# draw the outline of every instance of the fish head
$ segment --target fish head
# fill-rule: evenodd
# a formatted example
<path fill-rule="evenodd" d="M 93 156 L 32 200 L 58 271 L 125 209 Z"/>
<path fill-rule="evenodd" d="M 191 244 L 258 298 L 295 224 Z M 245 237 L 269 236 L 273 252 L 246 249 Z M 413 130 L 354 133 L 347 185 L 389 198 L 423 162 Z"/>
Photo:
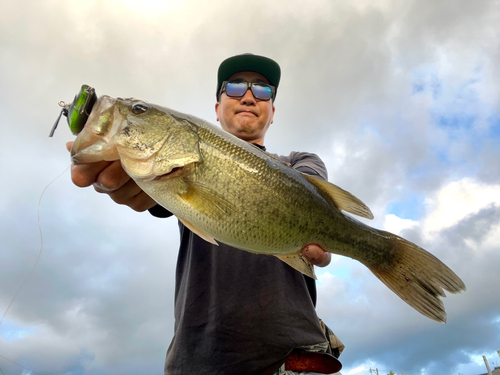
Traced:
<path fill-rule="evenodd" d="M 152 180 L 156 178 L 171 175 L 179 178 L 181 170 L 185 167 L 201 161 L 201 155 L 199 149 L 198 127 L 189 116 L 145 101 L 133 98 L 112 98 L 108 96 L 102 96 L 97 101 L 84 128 L 75 141 L 71 151 L 71 157 L 74 164 L 95 162 L 105 160 L 120 160 L 126 172 L 135 180 Z"/>

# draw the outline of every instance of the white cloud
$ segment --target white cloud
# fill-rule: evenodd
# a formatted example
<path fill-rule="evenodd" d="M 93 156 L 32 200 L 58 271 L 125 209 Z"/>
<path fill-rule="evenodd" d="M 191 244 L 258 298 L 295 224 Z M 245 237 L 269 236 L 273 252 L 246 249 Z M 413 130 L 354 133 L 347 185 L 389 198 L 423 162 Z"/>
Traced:
<path fill-rule="evenodd" d="M 393 214 L 388 214 L 390 215 L 386 215 L 384 223 L 384 230 L 388 231 L 395 234 L 399 234 L 402 230 L 416 227 L 418 224 L 418 222 L 414 220 L 400 218 Z"/>
<path fill-rule="evenodd" d="M 366 369 L 364 365 L 360 365 L 362 366 L 358 366 L 352 369 L 347 372 L 344 372 L 345 374 L 352 375 L 366 372 Z"/>
<path fill-rule="evenodd" d="M 496 206 L 500 206 L 500 185 L 488 185 L 477 182 L 470 178 L 465 178 L 449 183 L 443 187 L 425 201 L 428 212 L 423 222 L 423 230 L 427 239 L 432 238 L 436 232 L 455 225 L 469 215 L 475 214 L 482 209 L 491 205 Z"/>

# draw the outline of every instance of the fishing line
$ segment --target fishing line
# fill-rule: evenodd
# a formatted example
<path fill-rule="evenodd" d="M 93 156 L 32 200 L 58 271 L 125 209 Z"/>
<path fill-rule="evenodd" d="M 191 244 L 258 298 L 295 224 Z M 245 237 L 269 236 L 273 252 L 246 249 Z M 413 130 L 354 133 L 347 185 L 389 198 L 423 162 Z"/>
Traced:
<path fill-rule="evenodd" d="M 61 177 L 70 167 L 70 165 L 59 175 L 50 182 L 41 193 L 38 204 L 38 211 L 37 215 L 38 221 L 38 226 L 40 234 L 40 248 L 37 260 L 36 260 L 35 264 L 27 276 L 24 280 L 12 299 L 2 317 L 0 320 L 0 325 L 1 325 L 6 315 L 13 303 L 17 296 L 24 286 L 27 281 L 33 273 L 38 264 L 42 254 L 43 246 L 43 236 L 40 219 L 40 212 L 41 202 L 44 194 L 51 184 Z M 18 364 L 10 360 L 5 357 L 0 355 L 3 358 L 18 365 Z M 1 374 L 6 375 L 1 368 L 0 369 Z M 29 370 L 33 372 L 35 371 Z"/>
<path fill-rule="evenodd" d="M 1 355 L 0 356 L 0 357 L 24 369 L 29 371 L 34 374 L 41 374 L 23 366 L 5 357 Z M 6 374 L 0 368 L 1 373 L 4 375 Z"/>

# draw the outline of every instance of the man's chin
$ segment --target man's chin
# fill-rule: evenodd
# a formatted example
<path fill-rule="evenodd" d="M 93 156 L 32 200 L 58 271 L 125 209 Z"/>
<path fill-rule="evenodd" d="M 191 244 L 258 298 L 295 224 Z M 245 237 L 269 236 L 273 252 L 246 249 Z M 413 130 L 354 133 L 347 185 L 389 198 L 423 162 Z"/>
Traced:
<path fill-rule="evenodd" d="M 228 131 L 231 133 L 235 132 L 238 133 L 244 134 L 253 133 L 259 128 L 259 126 L 258 122 L 254 116 L 253 120 L 252 118 L 241 118 L 236 121 L 231 125 L 233 126 L 228 127 Z"/>
<path fill-rule="evenodd" d="M 239 138 L 248 142 L 252 142 L 254 140 L 258 138 L 259 133 L 254 131 L 254 129 L 243 128 L 239 128 L 237 129 L 233 128 L 231 129 L 224 129 L 227 131 L 231 134 Z"/>
<path fill-rule="evenodd" d="M 239 118 L 236 122 L 235 120 L 231 126 L 221 126 L 224 130 L 241 139 L 250 142 L 255 139 L 257 139 L 262 135 L 263 131 L 261 126 L 255 117 L 252 119 L 247 117 L 245 118 Z"/>

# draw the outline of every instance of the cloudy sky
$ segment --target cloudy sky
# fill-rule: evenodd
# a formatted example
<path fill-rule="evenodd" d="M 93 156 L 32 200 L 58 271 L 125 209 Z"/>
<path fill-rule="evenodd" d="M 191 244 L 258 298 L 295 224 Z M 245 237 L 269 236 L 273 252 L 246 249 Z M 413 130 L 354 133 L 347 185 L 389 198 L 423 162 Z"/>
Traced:
<path fill-rule="evenodd" d="M 327 163 L 330 181 L 355 194 L 371 208 L 376 218 L 369 225 L 401 234 L 437 255 L 465 281 L 467 293 L 446 297 L 447 325 L 428 320 L 401 301 L 358 262 L 335 256 L 331 265 L 319 272 L 318 313 L 346 344 L 343 374 L 370 374 L 370 368 L 414 375 L 453 374 L 474 375 L 487 372 L 481 355 L 486 355 L 492 367 L 500 363 L 500 247 L 500 1 L 356 0 L 199 1 L 109 0 L 13 0 L 0 3 L 0 125 L 1 129 L 0 178 L 0 317 L 37 260 L 41 244 L 37 213 L 40 196 L 45 187 L 70 165 L 64 142 L 74 139 L 64 121 L 52 139 L 47 136 L 59 112 L 58 100 L 71 101 L 83 83 L 94 86 L 98 95 L 137 97 L 215 122 L 214 110 L 216 69 L 224 58 L 247 51 L 272 57 L 282 66 L 282 81 L 276 103 L 276 117 L 265 142 L 270 151 L 285 154 L 294 150 L 316 152 Z M 89 189 L 75 188 L 67 171 L 46 190 L 39 210 L 44 245 L 39 264 L 0 325 L 0 367 L 6 375 L 21 374 L 113 375 L 162 374 L 165 353 L 172 337 L 174 272 L 178 243 L 177 222 L 173 219 L 158 220 L 145 213 L 136 213 Z"/>

